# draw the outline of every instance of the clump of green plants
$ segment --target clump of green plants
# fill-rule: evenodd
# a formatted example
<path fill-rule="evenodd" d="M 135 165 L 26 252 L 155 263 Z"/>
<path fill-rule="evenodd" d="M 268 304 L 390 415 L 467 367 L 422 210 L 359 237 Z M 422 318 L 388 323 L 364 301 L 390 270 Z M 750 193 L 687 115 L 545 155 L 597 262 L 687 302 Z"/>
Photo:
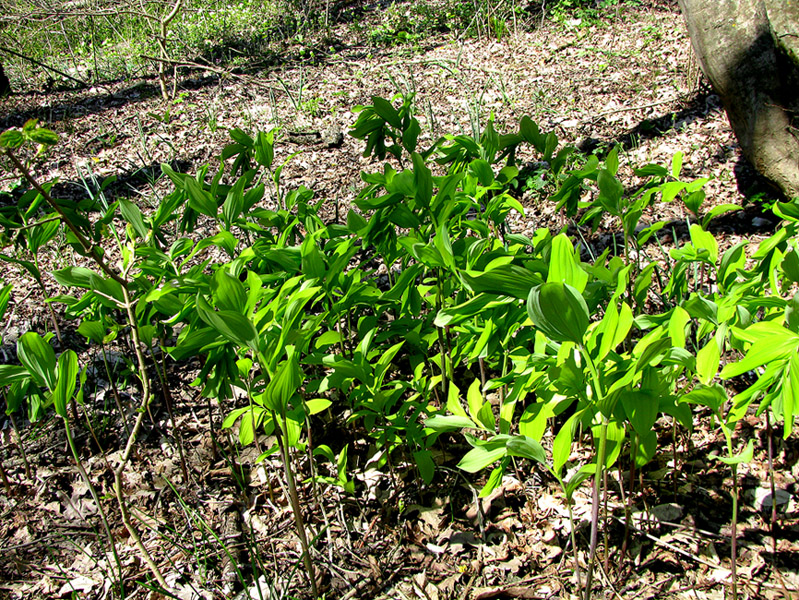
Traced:
<path fill-rule="evenodd" d="M 165 403 L 178 452 L 181 438 L 172 410 L 168 365 L 199 364 L 194 385 L 206 401 L 217 400 L 225 415 L 221 427 L 257 449 L 258 461 L 278 461 L 308 586 L 315 598 L 323 596 L 324 568 L 315 558 L 325 541 L 314 520 L 315 503 L 301 502 L 304 479 L 316 495 L 323 484 L 356 495 L 354 451 L 371 447 L 376 468 L 417 481 L 421 489 L 437 480 L 444 441 L 461 435 L 467 446 L 456 462 L 483 498 L 495 491 L 508 471 L 542 473 L 560 486 L 568 507 L 581 485 L 591 488 L 590 536 L 583 549 L 571 528 L 575 570 L 583 597 L 591 598 L 600 553 L 608 554 L 608 474 L 616 468 L 630 471 L 624 514 L 629 518 L 636 496 L 634 473 L 669 452 L 678 471 L 680 458 L 660 441 L 658 423 L 669 422 L 672 437 L 710 415 L 723 440 L 723 452 L 713 456 L 730 470 L 732 481 L 732 591 L 735 596 L 739 468 L 755 455 L 755 438 L 743 439 L 737 425 L 750 413 L 782 423 L 785 438 L 792 434 L 799 398 L 799 357 L 797 203 L 775 203 L 774 211 L 784 224 L 749 254 L 744 241 L 723 252 L 709 230 L 712 219 L 736 206 L 704 207 L 706 179 L 683 180 L 681 153 L 668 164 L 639 166 L 635 188 L 623 184 L 618 150 L 584 157 L 524 116 L 514 131 L 499 134 L 491 119 L 471 135 L 447 135 L 424 146 L 411 95 L 361 105 L 350 132 L 375 161 L 343 222 L 326 222 L 313 189 L 286 187 L 275 159 L 275 133 L 234 130 L 218 161 L 189 174 L 161 166 L 172 187 L 152 211 L 98 193 L 75 205 L 52 197 L 50 184 L 37 181 L 28 167 L 33 145 L 57 143 L 55 135 L 32 124 L 0 135 L 7 168 L 21 175 L 30 189 L 25 200 L 2 214 L 7 239 L 27 240 L 29 250 L 40 247 L 24 236 L 43 228 L 63 237 L 75 263 L 52 274 L 64 291 L 55 299 L 84 336 L 102 349 L 118 335 L 127 336 L 129 370 L 136 379 L 133 422 L 128 425 L 128 407 L 117 405 L 127 440 L 114 476 L 118 512 L 151 572 L 146 586 L 169 587 L 134 527 L 121 481 L 151 403 Z M 5 365 L 0 376 L 9 410 L 56 411 L 68 435 L 88 408 L 85 366 L 70 348 L 57 357 L 46 333 L 30 333 L 20 340 L 20 365 Z M 526 186 L 553 192 L 543 200 L 588 230 L 609 223 L 620 235 L 597 253 L 563 231 L 514 232 L 512 214 L 525 214 L 517 192 Z M 666 251 L 658 238 L 666 223 L 643 220 L 660 201 L 683 205 L 689 240 Z M 724 383 L 745 373 L 754 373 L 753 384 L 733 394 Z M 317 444 L 317 433 L 334 426 L 348 435 Z M 531 156 L 536 168 L 526 170 L 518 157 Z M 579 575 L 580 553 L 587 557 L 585 577 Z M 26 269 L 37 282 L 42 271 Z"/>

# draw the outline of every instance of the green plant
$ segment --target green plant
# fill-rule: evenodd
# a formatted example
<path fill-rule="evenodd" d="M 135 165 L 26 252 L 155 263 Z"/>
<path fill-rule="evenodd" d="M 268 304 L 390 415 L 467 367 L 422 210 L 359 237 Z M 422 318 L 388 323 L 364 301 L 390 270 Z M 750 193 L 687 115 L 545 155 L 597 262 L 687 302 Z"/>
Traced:
<path fill-rule="evenodd" d="M 131 424 L 118 394 L 114 396 L 127 436 L 113 477 L 121 518 L 141 547 L 120 482 L 151 402 L 161 399 L 170 417 L 171 436 L 180 452 L 182 435 L 172 407 L 170 365 L 197 359 L 195 386 L 206 401 L 217 400 L 224 415 L 222 426 L 280 468 L 311 592 L 323 565 L 314 559 L 325 539 L 312 530 L 327 514 L 314 512 L 323 485 L 358 496 L 365 453 L 371 467 L 390 471 L 390 486 L 412 477 L 421 491 L 434 482 L 454 431 L 469 444 L 455 459 L 483 498 L 497 489 L 508 470 L 538 469 L 560 487 L 569 509 L 581 484 L 591 486 L 591 526 L 585 579 L 578 568 L 579 537 L 572 522 L 571 543 L 581 593 L 589 599 L 602 546 L 609 564 L 608 472 L 628 468 L 627 523 L 633 510 L 635 474 L 668 451 L 674 459 L 674 487 L 679 473 L 678 427 L 689 430 L 710 412 L 733 474 L 733 566 L 735 582 L 738 465 L 754 452 L 754 443 L 736 441 L 736 425 L 758 400 L 757 413 L 782 422 L 784 437 L 795 430 L 799 333 L 797 203 L 777 203 L 774 210 L 784 224 L 750 253 L 743 242 L 723 251 L 710 232 L 712 219 L 731 207 L 705 208 L 704 179 L 683 182 L 679 153 L 668 167 L 650 164 L 634 171 L 636 186 L 628 185 L 618 149 L 586 157 L 524 116 L 510 134 L 497 131 L 493 120 L 474 119 L 470 135 L 445 135 L 422 148 L 412 93 L 361 106 L 351 132 L 375 160 L 344 222 L 327 222 L 312 190 L 285 184 L 274 154 L 277 132 L 234 131 L 218 158 L 189 175 L 162 165 L 168 190 L 144 210 L 126 198 L 113 198 L 106 181 L 75 204 L 60 201 L 31 174 L 32 145 L 56 141 L 34 125 L 0 135 L 5 156 L 30 189 L 19 194 L 25 200 L 2 214 L 7 237 L 37 250 L 43 243 L 26 235 L 62 240 L 74 263 L 52 273 L 65 292 L 51 299 L 64 305 L 63 318 L 80 320 L 77 330 L 103 354 L 107 378 L 114 382 L 105 347 L 129 345 L 122 372 L 141 388 Z M 57 359 L 47 337 L 31 332 L 20 338 L 20 365 L 0 365 L 0 380 L 9 414 L 26 408 L 34 420 L 54 405 L 67 430 L 77 422 L 66 413 L 91 392 L 70 348 Z M 517 194 L 527 184 L 573 223 L 596 228 L 601 219 L 619 237 L 595 256 L 562 231 L 515 232 L 510 214 L 525 212 Z M 666 251 L 659 236 L 665 224 L 645 222 L 655 203 L 678 200 L 686 210 L 688 241 Z M 201 528 L 204 542 L 219 544 L 209 525 L 183 505 L 184 520 Z M 154 581 L 141 584 L 171 594 L 156 564 L 149 564 Z M 755 382 L 733 395 L 721 382 L 743 377 Z M 657 437 L 663 422 L 671 425 L 671 449 Z M 230 459 L 237 485 L 246 486 L 242 469 Z M 308 482 L 317 502 L 303 502 L 303 482 Z M 526 170 L 517 157 L 531 155 L 536 165 Z M 13 290 L 0 288 L 0 310 Z M 246 587 L 249 576 L 238 570 L 239 583 Z"/>

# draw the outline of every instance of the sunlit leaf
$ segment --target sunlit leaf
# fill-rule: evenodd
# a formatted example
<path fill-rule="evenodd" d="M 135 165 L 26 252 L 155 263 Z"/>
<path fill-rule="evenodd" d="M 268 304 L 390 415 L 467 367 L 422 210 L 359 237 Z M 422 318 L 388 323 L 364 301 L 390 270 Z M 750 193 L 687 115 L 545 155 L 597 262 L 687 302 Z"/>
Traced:
<path fill-rule="evenodd" d="M 581 344 L 589 323 L 589 312 L 585 301 L 580 293 L 570 285 L 561 283 L 549 282 L 532 289 L 528 298 L 527 305 L 528 315 L 535 326 L 551 339 L 561 342 L 569 341 Z"/>

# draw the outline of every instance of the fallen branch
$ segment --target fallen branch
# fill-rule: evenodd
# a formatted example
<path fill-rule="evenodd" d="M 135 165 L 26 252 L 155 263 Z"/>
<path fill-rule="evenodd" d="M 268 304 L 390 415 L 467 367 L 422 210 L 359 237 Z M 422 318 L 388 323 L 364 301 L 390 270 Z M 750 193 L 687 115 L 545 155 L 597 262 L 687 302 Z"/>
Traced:
<path fill-rule="evenodd" d="M 725 569 L 720 563 L 715 563 L 683 549 L 669 542 L 667 542 L 639 528 L 632 523 L 628 523 L 625 519 L 617 517 L 613 517 L 617 521 L 651 540 L 655 543 L 707 567 L 714 569 Z M 782 590 L 783 588 L 756 579 L 755 577 L 738 572 L 738 577 L 749 581 L 770 589 Z M 784 587 L 786 591 L 792 593 L 799 592 L 799 589 Z"/>
<path fill-rule="evenodd" d="M 599 113 L 594 116 L 594 120 L 607 116 L 623 112 L 630 112 L 654 107 L 671 103 L 681 99 L 678 97 L 671 98 L 651 103 L 632 107 L 624 107 L 600 113 Z"/>
<path fill-rule="evenodd" d="M 45 69 L 53 72 L 63 77 L 78 83 L 83 86 L 88 85 L 88 82 L 76 78 L 66 73 L 48 65 L 30 57 L 8 48 L 4 46 L 0 46 L 0 51 L 5 52 L 32 63 Z"/>

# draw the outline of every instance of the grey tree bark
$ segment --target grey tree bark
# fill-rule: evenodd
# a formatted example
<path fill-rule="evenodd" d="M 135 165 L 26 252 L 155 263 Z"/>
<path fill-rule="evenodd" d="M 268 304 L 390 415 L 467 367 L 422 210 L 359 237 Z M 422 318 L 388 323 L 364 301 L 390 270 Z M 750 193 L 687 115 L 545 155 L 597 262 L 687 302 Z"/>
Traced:
<path fill-rule="evenodd" d="M 703 71 L 724 103 L 730 122 L 745 156 L 759 172 L 774 183 L 789 197 L 799 196 L 799 81 L 799 3 L 782 0 L 679 0 L 693 47 Z"/>

